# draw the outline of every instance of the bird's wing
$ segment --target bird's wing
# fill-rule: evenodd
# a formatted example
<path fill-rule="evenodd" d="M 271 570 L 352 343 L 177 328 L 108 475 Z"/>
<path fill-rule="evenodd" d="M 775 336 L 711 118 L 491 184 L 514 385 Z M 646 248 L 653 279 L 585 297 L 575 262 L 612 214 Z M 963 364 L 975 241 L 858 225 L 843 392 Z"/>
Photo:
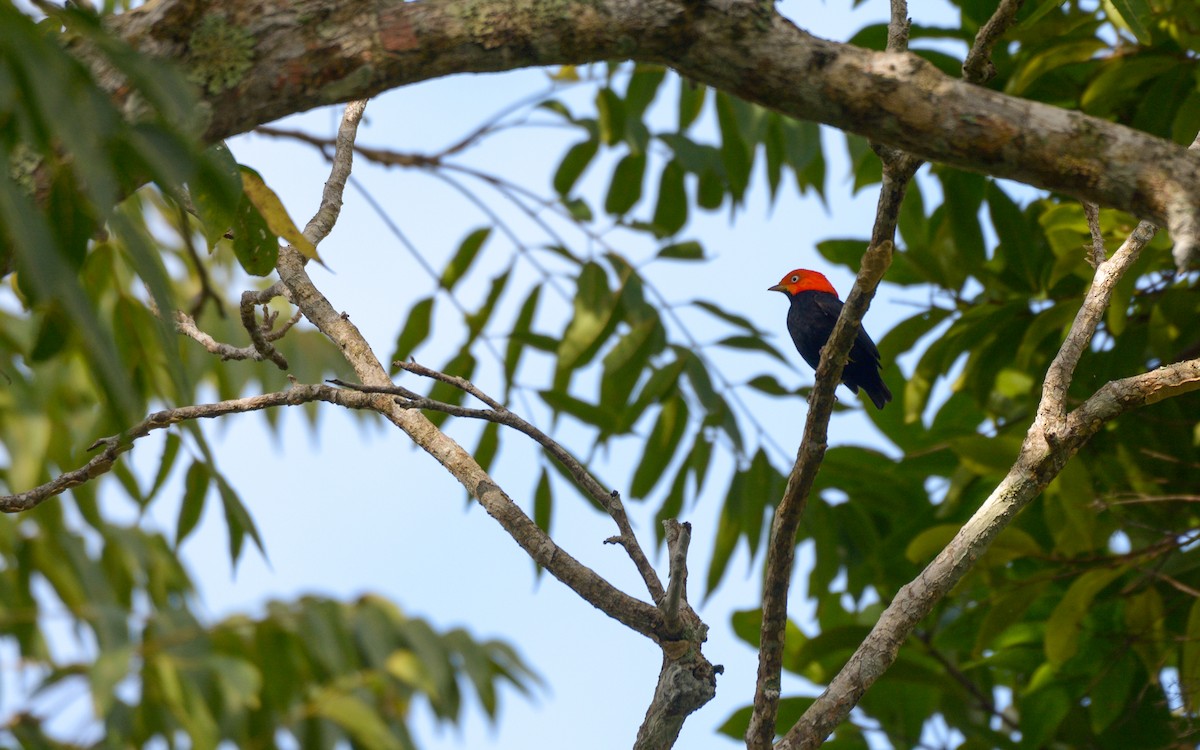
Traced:
<path fill-rule="evenodd" d="M 835 323 L 844 305 L 835 295 L 814 295 L 814 307 L 829 319 L 831 328 Z M 866 332 L 861 324 L 856 339 L 856 344 L 851 350 L 852 355 L 856 349 L 865 350 L 874 362 L 879 362 L 880 354 L 874 342 Z"/>

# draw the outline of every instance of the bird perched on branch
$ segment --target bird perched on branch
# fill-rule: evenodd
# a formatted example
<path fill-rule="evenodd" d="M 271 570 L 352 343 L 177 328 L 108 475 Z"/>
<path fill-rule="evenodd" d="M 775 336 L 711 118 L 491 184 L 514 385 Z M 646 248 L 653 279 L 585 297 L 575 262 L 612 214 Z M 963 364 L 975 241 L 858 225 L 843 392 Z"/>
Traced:
<path fill-rule="evenodd" d="M 797 349 L 807 363 L 815 370 L 819 363 L 821 349 L 829 339 L 843 305 L 833 287 L 823 274 L 811 270 L 797 269 L 787 274 L 779 283 L 767 290 L 781 292 L 788 296 L 790 304 L 787 320 L 787 327 Z M 880 373 L 880 355 L 874 342 L 860 325 L 840 381 L 856 393 L 862 388 L 878 410 L 892 399 L 892 394 L 882 380 Z"/>

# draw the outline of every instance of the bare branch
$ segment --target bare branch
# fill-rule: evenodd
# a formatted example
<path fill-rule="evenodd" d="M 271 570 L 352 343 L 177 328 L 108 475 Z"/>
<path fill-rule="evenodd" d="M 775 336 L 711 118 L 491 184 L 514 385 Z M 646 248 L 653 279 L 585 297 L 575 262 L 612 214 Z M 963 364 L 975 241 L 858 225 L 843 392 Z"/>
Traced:
<path fill-rule="evenodd" d="M 661 603 L 664 597 L 664 589 L 656 573 L 637 540 L 618 493 L 606 490 L 577 459 L 553 439 L 485 393 L 470 381 L 410 362 L 395 362 L 394 365 L 409 372 L 446 383 L 476 398 L 488 406 L 486 410 L 465 408 L 427 398 L 400 386 L 362 386 L 335 380 L 330 382 L 340 386 L 368 392 L 390 393 L 399 397 L 397 403 L 401 408 L 437 411 L 459 417 L 485 420 L 511 427 L 533 439 L 567 470 L 580 488 L 611 515 L 621 535 L 605 540 L 623 546 L 641 575 L 654 602 Z"/>
<path fill-rule="evenodd" d="M 238 347 L 216 341 L 211 335 L 200 329 L 192 316 L 179 309 L 175 313 L 176 331 L 198 342 L 209 352 L 219 357 L 223 360 L 248 360 L 263 361 L 271 358 L 253 347 Z M 286 359 L 282 369 L 286 369 Z"/>
<path fill-rule="evenodd" d="M 706 640 L 707 629 L 687 604 L 686 593 L 687 570 L 686 559 L 691 532 L 690 524 L 671 519 L 664 522 L 670 561 L 670 578 L 663 606 L 666 628 L 672 639 L 662 642 L 663 662 L 655 692 L 634 744 L 634 750 L 661 750 L 673 746 L 688 715 L 709 701 L 715 693 L 716 675 L 723 671 L 723 667 L 710 665 L 700 652 L 700 644 Z"/>
<path fill-rule="evenodd" d="M 1092 242 L 1087 258 L 1088 263 L 1096 270 L 1107 260 L 1107 254 L 1099 221 L 1099 208 L 1096 204 L 1084 201 L 1082 203 Z"/>
<path fill-rule="evenodd" d="M 122 454 L 132 449 L 134 442 L 152 432 L 184 421 L 219 417 L 234 413 L 242 413 L 280 406 L 292 406 L 315 401 L 325 401 L 350 408 L 378 410 L 380 404 L 387 401 L 367 394 L 356 393 L 322 385 L 296 385 L 285 391 L 207 404 L 174 408 L 152 413 L 144 421 L 116 435 L 97 440 L 88 450 L 92 450 L 103 446 L 103 450 L 80 468 L 63 474 L 50 482 L 24 492 L 0 497 L 0 511 L 9 513 L 29 510 L 49 498 L 103 475 L 112 469 L 114 461 Z"/>
<path fill-rule="evenodd" d="M 986 23 L 980 29 L 972 46 L 962 65 L 962 76 L 964 81 L 976 84 L 982 84 L 991 80 L 997 73 L 991 59 L 992 50 L 999 39 L 1015 21 L 1016 17 L 1025 0 L 1001 0 L 997 9 Z"/>
<path fill-rule="evenodd" d="M 1060 421 L 1065 413 L 1065 396 L 1080 358 L 1090 342 L 1107 309 L 1113 289 L 1128 269 L 1137 259 L 1145 246 L 1154 236 L 1157 228 L 1147 222 L 1140 222 L 1112 257 L 1099 265 L 1090 288 L 1078 312 L 1068 335 L 1048 369 L 1043 386 L 1042 398 L 1038 410 L 1039 418 L 1050 424 Z"/>
<path fill-rule="evenodd" d="M 259 356 L 255 359 L 269 360 L 282 370 L 286 371 L 289 367 L 289 363 L 266 337 L 266 331 L 271 330 L 274 317 L 269 308 L 264 303 L 263 308 L 264 321 L 260 326 L 256 317 L 254 300 L 258 298 L 258 292 L 243 292 L 239 308 L 240 312 L 240 319 L 251 340 L 253 348 Z"/>
<path fill-rule="evenodd" d="M 668 588 L 662 606 L 667 627 L 676 631 L 680 626 L 680 606 L 686 607 L 687 557 L 691 536 L 691 524 L 685 522 L 681 523 L 673 519 L 663 521 L 669 557 L 669 577 Z"/>
<path fill-rule="evenodd" d="M 759 663 L 754 707 L 746 737 L 748 748 L 770 748 L 775 736 L 775 723 L 780 695 L 780 679 L 786 625 L 788 596 L 794 563 L 795 536 L 817 472 L 825 455 L 828 425 L 835 399 L 834 393 L 862 318 L 891 259 L 893 243 L 886 241 L 868 248 L 864 255 L 858 276 L 829 339 L 823 348 L 808 403 L 808 412 L 801 444 L 783 496 L 775 512 L 768 545 L 764 582 Z"/>
<path fill-rule="evenodd" d="M 330 176 L 325 185 L 322 196 L 322 200 L 317 212 L 308 223 L 303 233 L 306 238 L 315 245 L 319 244 L 332 230 L 340 213 L 345 186 L 351 171 L 355 138 L 367 101 L 364 99 L 347 102 L 337 134 Z"/>

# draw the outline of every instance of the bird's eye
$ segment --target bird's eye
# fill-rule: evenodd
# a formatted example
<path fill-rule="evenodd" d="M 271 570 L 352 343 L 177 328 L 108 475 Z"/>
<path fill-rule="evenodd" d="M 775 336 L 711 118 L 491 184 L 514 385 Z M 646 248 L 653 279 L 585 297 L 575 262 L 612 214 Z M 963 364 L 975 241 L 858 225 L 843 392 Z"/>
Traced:
<path fill-rule="evenodd" d="M 790 279 L 791 284 L 792 283 L 798 283 L 800 279 L 798 275 L 793 275 Z"/>

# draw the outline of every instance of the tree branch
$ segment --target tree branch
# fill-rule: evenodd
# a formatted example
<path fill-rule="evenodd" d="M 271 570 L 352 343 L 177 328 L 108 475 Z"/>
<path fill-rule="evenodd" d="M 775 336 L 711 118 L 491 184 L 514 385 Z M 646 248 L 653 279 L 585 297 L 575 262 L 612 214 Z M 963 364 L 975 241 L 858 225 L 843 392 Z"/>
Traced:
<path fill-rule="evenodd" d="M 995 44 L 1008 28 L 1015 22 L 1016 16 L 1025 0 L 1001 0 L 997 9 L 985 24 L 979 30 L 973 45 L 962 65 L 962 77 L 964 81 L 981 85 L 991 80 L 997 73 L 991 59 L 991 54 Z"/>
<path fill-rule="evenodd" d="M 1076 367 L 1108 305 L 1113 288 L 1152 237 L 1154 227 L 1142 221 L 1114 255 L 1097 268 L 1093 283 L 1056 357 L 1048 369 L 1037 414 L 1012 468 L 975 514 L 918 577 L 900 589 L 870 633 L 828 687 L 777 745 L 777 750 L 819 747 L 836 726 L 844 720 L 863 694 L 895 660 L 898 650 L 917 625 L 963 576 L 1013 518 L 1055 478 L 1069 460 L 1105 423 L 1134 408 L 1200 388 L 1200 359 L 1177 363 L 1143 374 L 1108 383 L 1070 414 L 1065 414 L 1065 396 Z M 1200 147 L 1200 136 L 1192 146 Z"/>
<path fill-rule="evenodd" d="M 698 6 L 690 0 L 533 0 L 515 5 L 497 0 L 445 0 L 435 3 L 400 3 L 375 0 L 330 3 L 326 0 L 281 0 L 277 2 L 158 0 L 109 19 L 110 26 L 142 52 L 192 65 L 187 39 L 201 13 L 231 19 L 256 43 L 245 72 L 235 84 L 206 96 L 212 113 L 207 138 L 215 141 L 299 111 L 454 73 L 499 71 L 525 67 L 626 59 L 667 64 L 684 75 L 793 116 L 822 122 L 933 161 L 1015 180 L 1128 211 L 1190 237 L 1200 208 L 1200 159 L 1169 142 L 1089 116 L 1009 96 L 948 78 L 914 55 L 873 52 L 816 38 L 757 2 L 742 0 Z M 297 16 L 320 17 L 322 24 L 294 24 Z"/>
<path fill-rule="evenodd" d="M 111 470 L 116 459 L 122 454 L 132 449 L 137 440 L 156 430 L 189 420 L 214 418 L 236 413 L 242 413 L 280 406 L 293 406 L 315 401 L 325 401 L 349 408 L 379 410 L 379 404 L 387 401 L 374 396 L 339 389 L 324 385 L 295 385 L 285 391 L 206 404 L 174 408 L 152 413 L 142 422 L 116 435 L 99 439 L 89 447 L 89 451 L 103 446 L 103 450 L 78 469 L 64 473 L 52 481 L 18 494 L 0 496 L 0 511 L 8 513 L 29 510 L 47 499 L 98 477 Z"/>
<path fill-rule="evenodd" d="M 654 602 L 661 605 L 665 592 L 657 574 L 637 541 L 618 492 L 606 490 L 579 461 L 556 441 L 485 393 L 469 380 L 425 367 L 416 363 L 397 361 L 394 365 L 406 371 L 446 383 L 478 399 L 490 408 L 485 410 L 467 408 L 430 399 L 400 386 L 370 386 L 350 384 L 339 380 L 329 381 L 336 385 L 366 392 L 389 393 L 398 396 L 397 403 L 401 408 L 436 411 L 458 417 L 484 420 L 510 427 L 530 437 L 567 470 L 580 488 L 609 513 L 621 534 L 606 541 L 618 543 L 624 547 L 641 575 Z"/>
<path fill-rule="evenodd" d="M 796 461 L 790 474 L 784 494 L 775 512 L 770 533 L 764 577 L 759 663 L 754 707 L 746 737 L 748 748 L 769 748 L 773 741 L 778 707 L 789 588 L 794 564 L 795 536 L 816 475 L 825 454 L 828 424 L 835 400 L 835 391 L 859 326 L 877 286 L 891 261 L 892 242 L 870 246 L 864 255 L 858 276 L 829 339 L 823 348 L 809 400 L 805 427 Z"/>

